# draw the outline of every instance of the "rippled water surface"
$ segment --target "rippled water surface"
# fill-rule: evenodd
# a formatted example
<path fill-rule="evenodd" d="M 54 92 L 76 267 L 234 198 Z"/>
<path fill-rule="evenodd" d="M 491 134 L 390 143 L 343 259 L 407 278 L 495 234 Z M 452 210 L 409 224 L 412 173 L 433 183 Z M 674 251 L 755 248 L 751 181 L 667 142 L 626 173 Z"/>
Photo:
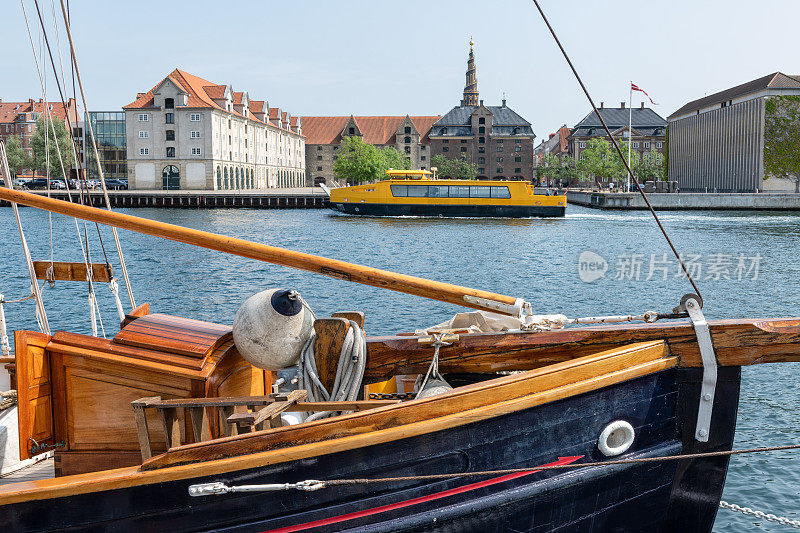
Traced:
<path fill-rule="evenodd" d="M 669 250 L 647 213 L 603 212 L 570 206 L 564 219 L 480 220 L 473 219 L 359 218 L 334 215 L 324 210 L 128 210 L 130 214 L 391 270 L 526 298 L 541 313 L 560 312 L 573 316 L 669 311 L 691 287 L 679 277 L 675 263 L 660 262 Z M 151 310 L 230 324 L 239 303 L 250 294 L 271 286 L 296 287 L 321 316 L 340 310 L 362 309 L 366 314 L 368 334 L 387 334 L 441 322 L 457 311 L 458 307 L 257 262 L 121 230 L 120 235 L 138 304 L 150 301 Z M 662 218 L 677 248 L 702 269 L 700 283 L 707 318 L 800 316 L 799 256 L 800 213 L 663 213 Z M 779 364 L 744 368 L 735 448 L 799 443 L 800 395 L 796 378 L 800 364 Z M 733 457 L 723 498 L 728 501 L 797 519 L 800 488 L 800 451 Z M 52 330 L 63 329 L 86 333 L 90 331 L 86 292 L 82 283 L 61 283 L 44 293 Z M 29 292 L 26 270 L 11 209 L 1 207 L 0 290 L 10 300 Z M 46 213 L 23 208 L 21 212 L 32 253 L 37 260 L 50 258 L 50 227 Z M 81 260 L 73 220 L 53 214 L 54 259 Z M 714 531 L 778 531 L 782 526 L 758 522 L 721 509 Z M 589 284 L 580 280 L 577 258 L 590 250 L 608 263 L 606 275 Z M 36 328 L 31 302 L 7 305 L 9 329 Z M 108 287 L 98 288 L 107 335 L 115 333 L 116 314 Z M 95 226 L 88 226 L 93 261 L 103 260 Z M 101 228 L 106 250 L 114 266 L 118 264 L 109 230 Z"/>

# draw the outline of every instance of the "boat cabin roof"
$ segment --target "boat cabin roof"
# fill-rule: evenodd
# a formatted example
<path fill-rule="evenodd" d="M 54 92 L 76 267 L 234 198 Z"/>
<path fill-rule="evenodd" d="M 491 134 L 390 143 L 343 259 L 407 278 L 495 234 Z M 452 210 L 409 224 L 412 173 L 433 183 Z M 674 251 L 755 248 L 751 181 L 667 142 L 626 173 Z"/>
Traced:
<path fill-rule="evenodd" d="M 392 179 L 427 179 L 427 176 L 433 175 L 433 173 L 429 171 L 425 170 L 401 170 L 390 169 L 385 172 Z"/>

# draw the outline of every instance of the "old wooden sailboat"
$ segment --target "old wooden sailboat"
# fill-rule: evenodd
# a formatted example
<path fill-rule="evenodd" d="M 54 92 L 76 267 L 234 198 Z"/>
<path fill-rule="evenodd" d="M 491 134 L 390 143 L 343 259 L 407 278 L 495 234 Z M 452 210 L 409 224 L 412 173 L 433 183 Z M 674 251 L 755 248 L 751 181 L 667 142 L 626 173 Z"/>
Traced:
<path fill-rule="evenodd" d="M 687 296 L 678 312 L 694 320 L 667 321 L 653 313 L 637 317 L 605 317 L 594 322 L 641 318 L 645 323 L 560 327 L 564 318 L 530 316 L 517 331 L 474 333 L 456 327 L 427 334 L 368 338 L 362 385 L 428 370 L 436 352 L 440 374 L 464 384 L 441 394 L 400 402 L 394 400 L 306 401 L 303 389 L 269 394 L 275 376 L 246 362 L 239 353 L 230 327 L 152 313 L 143 305 L 126 317 L 119 333 L 111 340 L 65 332 L 15 332 L 16 366 L 20 406 L 20 444 L 26 455 L 55 446 L 56 478 L 0 486 L 0 525 L 13 530 L 103 529 L 236 530 L 290 531 L 311 530 L 440 531 L 509 528 L 528 531 L 589 530 L 711 530 L 729 462 L 726 454 L 643 463 L 639 459 L 731 450 L 742 365 L 800 360 L 800 319 L 704 321 L 697 298 Z M 513 298 L 394 274 L 1 188 L 1 199 L 171 239 L 411 293 L 428 292 L 428 296 L 502 314 L 516 314 L 525 305 Z M 360 327 L 358 315 L 345 313 L 344 318 L 316 319 L 315 357 L 321 381 L 331 383 L 348 328 Z M 281 420 L 281 412 L 353 411 L 295 425 Z"/>
<path fill-rule="evenodd" d="M 458 316 L 450 323 L 411 334 L 363 338 L 364 316 L 346 309 L 332 318 L 314 318 L 294 291 L 274 291 L 246 300 L 233 327 L 156 313 L 145 304 L 120 313 L 121 330 L 111 339 L 48 329 L 38 293 L 38 280 L 116 282 L 107 264 L 33 261 L 20 233 L 43 332 L 15 331 L 14 369 L 19 400 L 19 442 L 22 458 L 53 452 L 56 466 L 54 478 L 0 485 L 0 526 L 3 530 L 230 531 L 710 531 L 718 507 L 733 441 L 742 365 L 800 360 L 800 319 L 705 321 L 699 295 L 686 295 L 672 312 L 574 319 L 558 315 L 535 315 L 522 299 L 417 278 L 0 188 L 0 199 L 111 226 L 455 304 L 491 313 Z M 401 376 L 421 376 L 411 391 Z"/>

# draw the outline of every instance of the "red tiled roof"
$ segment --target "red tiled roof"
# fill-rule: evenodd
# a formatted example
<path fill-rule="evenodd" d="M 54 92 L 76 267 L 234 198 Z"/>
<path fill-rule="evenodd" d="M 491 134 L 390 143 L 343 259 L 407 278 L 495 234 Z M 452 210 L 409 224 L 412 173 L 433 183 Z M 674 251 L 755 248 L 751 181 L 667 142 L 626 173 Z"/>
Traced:
<path fill-rule="evenodd" d="M 167 78 L 188 94 L 187 107 L 196 108 L 209 108 L 225 110 L 213 101 L 223 98 L 227 86 L 215 84 L 209 81 L 176 68 L 175 70 L 162 80 L 146 93 L 137 93 L 137 100 L 123 107 L 123 109 L 143 109 L 153 107 L 153 93 Z M 240 92 L 233 92 L 234 104 L 241 104 L 244 91 Z M 247 118 L 259 123 L 264 123 L 248 111 Z M 270 118 L 277 118 L 277 107 L 270 110 Z M 259 101 L 262 106 L 252 109 L 257 112 L 263 109 L 264 101 Z M 237 116 L 245 117 L 234 109 L 231 113 Z M 285 131 L 297 133 L 285 128 L 281 128 Z M 251 107 L 254 101 L 250 101 Z"/>
<path fill-rule="evenodd" d="M 396 131 L 405 118 L 404 116 L 360 116 L 354 118 L 363 136 L 365 142 L 377 145 L 394 144 Z M 301 117 L 304 134 L 307 138 L 307 144 L 331 144 L 339 141 L 341 132 L 350 117 L 346 116 L 339 116 L 315 117 Z M 442 116 L 411 116 L 410 118 L 419 132 L 422 140 L 426 139 L 432 126 Z"/>
<path fill-rule="evenodd" d="M 41 99 L 37 101 L 31 100 L 23 102 L 6 102 L 0 101 L 0 123 L 9 123 L 14 122 L 19 114 L 26 113 L 36 113 L 43 114 L 46 109 L 45 102 Z M 74 99 L 70 98 L 66 105 L 62 102 L 49 102 L 46 106 L 50 108 L 50 115 L 65 121 L 68 114 L 70 115 L 70 120 L 73 124 L 78 121 L 77 110 Z"/>
<path fill-rule="evenodd" d="M 256 113 L 262 113 L 264 107 L 265 101 L 262 101 L 252 100 L 248 103 L 250 103 L 249 108 L 251 112 Z"/>

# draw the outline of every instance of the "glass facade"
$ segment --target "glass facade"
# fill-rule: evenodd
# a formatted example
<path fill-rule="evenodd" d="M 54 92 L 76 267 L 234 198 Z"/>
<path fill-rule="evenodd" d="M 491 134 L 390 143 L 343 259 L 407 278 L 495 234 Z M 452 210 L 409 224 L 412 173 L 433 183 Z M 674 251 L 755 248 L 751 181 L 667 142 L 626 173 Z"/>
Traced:
<path fill-rule="evenodd" d="M 98 152 L 105 179 L 119 179 L 127 182 L 126 131 L 125 112 L 88 112 L 86 118 L 90 124 L 96 140 Z M 99 172 L 89 137 L 89 128 L 87 127 L 85 132 L 86 144 L 84 151 L 86 158 L 87 175 L 88 179 L 99 179 Z"/>

